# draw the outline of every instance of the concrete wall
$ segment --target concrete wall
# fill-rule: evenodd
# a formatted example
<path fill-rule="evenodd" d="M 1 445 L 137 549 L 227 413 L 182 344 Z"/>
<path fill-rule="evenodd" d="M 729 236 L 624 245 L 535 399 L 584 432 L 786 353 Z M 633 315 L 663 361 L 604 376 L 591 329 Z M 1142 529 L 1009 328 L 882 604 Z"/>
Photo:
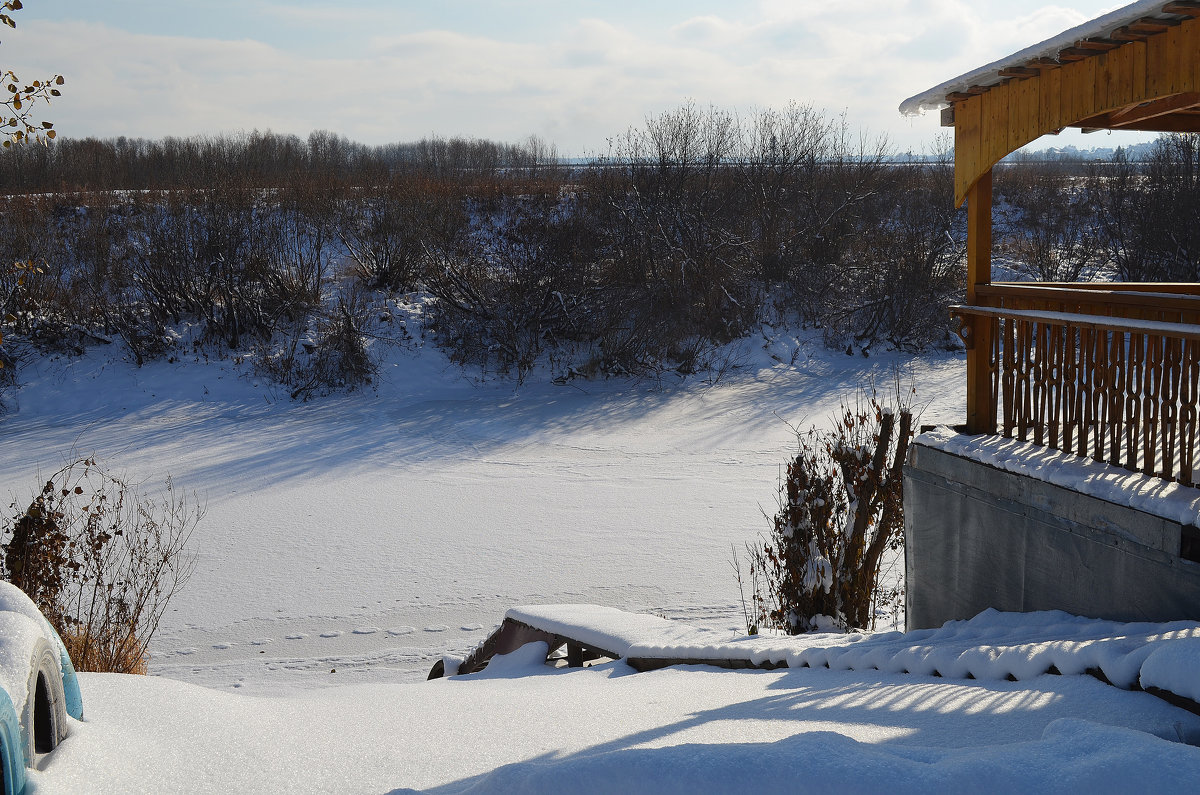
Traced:
<path fill-rule="evenodd" d="M 1194 537 L 1196 531 L 1166 519 L 915 443 L 906 466 L 904 488 L 905 507 L 908 629 L 936 627 L 949 620 L 970 618 L 989 607 L 1004 611 L 1063 610 L 1077 615 L 1126 621 L 1200 620 L 1200 564 L 1180 557 L 1183 536 Z"/>

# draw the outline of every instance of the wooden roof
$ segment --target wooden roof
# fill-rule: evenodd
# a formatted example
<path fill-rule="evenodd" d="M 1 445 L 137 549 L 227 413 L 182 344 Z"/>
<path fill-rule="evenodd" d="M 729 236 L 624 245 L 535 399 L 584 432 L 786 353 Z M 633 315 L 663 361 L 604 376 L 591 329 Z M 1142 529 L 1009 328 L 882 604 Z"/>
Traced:
<path fill-rule="evenodd" d="M 1079 39 L 1059 36 L 912 98 L 900 107 L 907 112 L 942 105 L 943 126 L 955 127 L 956 200 L 960 205 L 972 185 L 1003 157 L 1044 134 L 1055 133 L 1066 127 L 1200 133 L 1200 1 L 1150 2 L 1142 0 L 1066 33 L 1088 33 Z"/>

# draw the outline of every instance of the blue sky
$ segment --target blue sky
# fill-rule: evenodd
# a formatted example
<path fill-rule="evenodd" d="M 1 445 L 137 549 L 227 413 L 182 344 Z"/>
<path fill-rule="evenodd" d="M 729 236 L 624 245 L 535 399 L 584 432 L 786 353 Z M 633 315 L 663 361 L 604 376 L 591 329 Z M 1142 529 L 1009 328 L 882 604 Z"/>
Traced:
<path fill-rule="evenodd" d="M 63 97 L 47 112 L 64 135 L 157 137 L 268 129 L 302 136 L 321 128 L 370 144 L 457 135 L 515 141 L 536 134 L 569 155 L 603 153 L 609 138 L 689 99 L 741 112 L 795 101 L 846 114 L 851 126 L 873 136 L 884 134 L 898 150 L 930 148 L 939 132 L 936 117 L 901 118 L 895 108 L 907 97 L 1121 5 L 1094 0 L 1066 0 L 1056 6 L 1030 0 L 759 0 L 755 2 L 585 0 L 570 3 L 545 0 L 342 0 L 333 3 L 308 0 L 28 0 L 0 45 L 0 65 L 27 79 L 57 72 L 68 78 Z M 1065 134 L 1052 142 L 1101 147 L 1125 141 L 1119 136 Z"/>

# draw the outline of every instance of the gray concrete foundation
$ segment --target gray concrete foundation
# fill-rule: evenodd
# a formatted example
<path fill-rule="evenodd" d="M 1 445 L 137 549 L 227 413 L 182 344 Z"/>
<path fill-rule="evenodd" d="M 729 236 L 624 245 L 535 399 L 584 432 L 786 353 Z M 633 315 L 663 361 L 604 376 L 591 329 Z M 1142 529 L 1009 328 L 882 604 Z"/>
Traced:
<path fill-rule="evenodd" d="M 969 618 L 988 608 L 1022 612 L 1057 609 L 1084 616 L 1126 621 L 1200 620 L 1200 563 L 1181 558 L 1181 550 L 1189 550 L 1197 529 L 1147 513 L 917 443 L 911 447 L 904 478 L 908 629 L 937 627 L 949 620 Z"/>

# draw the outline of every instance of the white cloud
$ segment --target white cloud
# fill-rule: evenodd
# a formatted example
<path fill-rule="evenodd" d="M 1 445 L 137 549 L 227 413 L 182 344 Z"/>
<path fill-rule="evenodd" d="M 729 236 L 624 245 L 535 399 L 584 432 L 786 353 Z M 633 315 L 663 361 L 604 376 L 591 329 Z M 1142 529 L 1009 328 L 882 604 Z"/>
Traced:
<path fill-rule="evenodd" d="M 68 78 L 63 97 L 47 113 L 64 135 L 184 135 L 255 128 L 302 134 L 326 128 L 366 143 L 409 140 L 432 134 L 480 136 L 512 141 L 537 133 L 570 154 L 603 150 L 606 139 L 688 99 L 734 109 L 783 105 L 793 100 L 847 113 L 852 126 L 891 132 L 895 144 L 918 149 L 937 134 L 936 120 L 902 121 L 895 108 L 903 98 L 1080 22 L 1079 11 L 1012 0 L 1008 20 L 997 25 L 998 4 L 957 0 L 879 0 L 857 5 L 765 0 L 751 11 L 702 15 L 657 27 L 607 19 L 582 19 L 566 25 L 553 40 L 531 42 L 501 31 L 470 35 L 446 29 L 413 30 L 358 37 L 352 51 L 322 49 L 325 58 L 249 40 L 235 41 L 132 33 L 113 27 L 67 21 L 32 21 L 4 41 L 4 59 L 34 73 L 60 71 Z M 361 25 L 362 13 L 310 7 L 301 22 L 333 24 L 341 13 Z M 255 13 L 282 9 L 254 4 Z"/>

